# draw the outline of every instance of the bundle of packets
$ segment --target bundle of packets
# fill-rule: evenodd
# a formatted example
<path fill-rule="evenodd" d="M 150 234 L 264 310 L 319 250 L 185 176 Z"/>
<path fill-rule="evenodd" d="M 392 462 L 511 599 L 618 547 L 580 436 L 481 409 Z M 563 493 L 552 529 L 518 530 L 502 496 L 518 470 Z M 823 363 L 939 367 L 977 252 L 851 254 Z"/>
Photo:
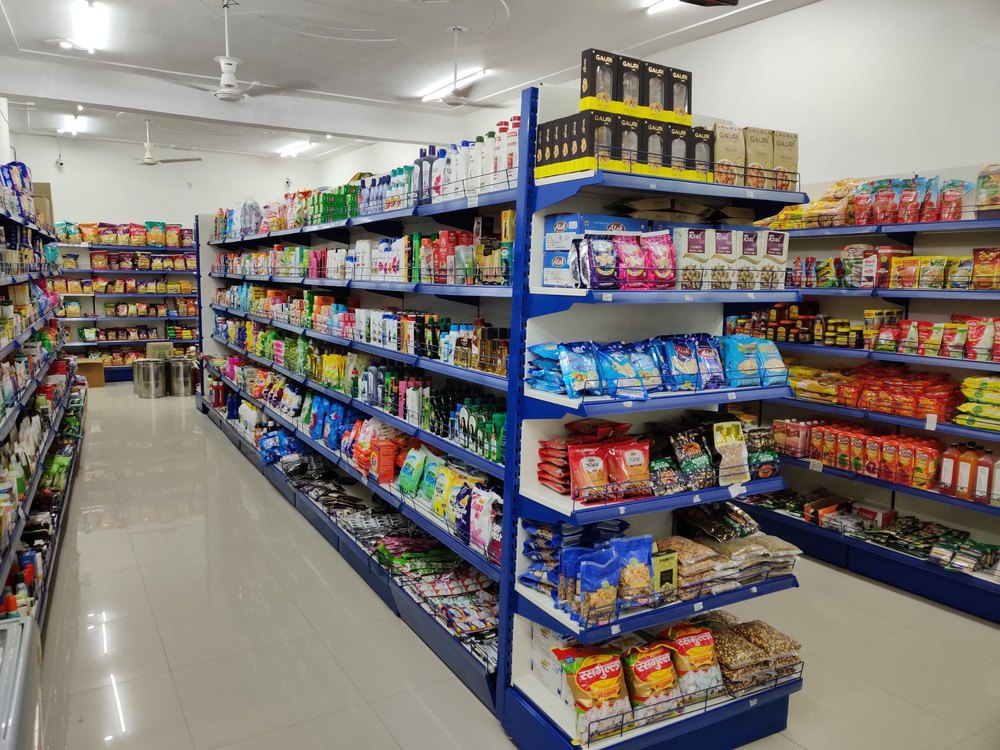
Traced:
<path fill-rule="evenodd" d="M 686 412 L 681 420 L 672 424 L 650 424 L 651 432 L 644 435 L 627 435 L 632 425 L 598 419 L 587 419 L 565 424 L 568 436 L 540 441 L 537 477 L 540 483 L 579 502 L 608 502 L 654 496 L 664 496 L 712 487 L 739 485 L 749 480 L 772 477 L 778 475 L 777 446 L 770 428 L 756 427 L 752 417 L 721 412 L 694 412 Z"/>
<path fill-rule="evenodd" d="M 306 451 L 306 447 L 300 440 L 283 428 L 264 434 L 257 445 L 262 460 L 265 465 L 271 464 L 290 454 L 302 453 Z"/>
<path fill-rule="evenodd" d="M 535 359 L 528 364 L 526 384 L 535 389 L 576 398 L 598 395 L 636 399 L 646 398 L 650 393 L 784 385 L 787 381 L 787 370 L 775 343 L 742 335 L 716 337 L 704 334 L 662 336 L 633 343 L 614 342 L 603 345 L 588 341 L 569 343 L 545 343 L 528 347 Z"/>
<path fill-rule="evenodd" d="M 967 400 L 958 407 L 958 414 L 952 418 L 955 423 L 976 428 L 1000 431 L 1000 377 L 968 377 L 962 383 L 961 392 Z"/>
<path fill-rule="evenodd" d="M 345 488 L 345 484 L 353 484 L 353 480 L 338 475 L 332 463 L 315 453 L 310 453 L 306 455 L 292 454 L 282 457 L 277 464 L 292 486 L 330 514 L 340 510 L 361 510 L 366 506 L 360 498 L 348 494 Z"/>

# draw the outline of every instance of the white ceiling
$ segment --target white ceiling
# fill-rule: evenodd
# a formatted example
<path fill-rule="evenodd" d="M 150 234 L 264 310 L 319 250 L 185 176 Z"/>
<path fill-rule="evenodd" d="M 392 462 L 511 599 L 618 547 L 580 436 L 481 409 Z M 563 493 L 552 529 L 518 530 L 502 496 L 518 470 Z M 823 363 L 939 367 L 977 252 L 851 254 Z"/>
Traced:
<path fill-rule="evenodd" d="M 216 152 L 269 157 L 277 157 L 281 150 L 293 144 L 308 141 L 315 144 L 296 158 L 300 160 L 321 161 L 367 145 L 370 141 L 326 136 L 330 134 L 277 130 L 262 126 L 250 126 L 172 116 L 86 106 L 78 111 L 78 102 L 9 99 L 8 114 L 11 132 L 17 134 L 90 139 L 136 144 L 140 150 L 145 140 L 145 119 L 150 118 L 150 135 L 157 157 L 176 158 L 186 155 L 162 153 L 169 150 Z M 68 117 L 78 116 L 76 136 L 57 132 L 65 129 Z"/>
<path fill-rule="evenodd" d="M 527 84 L 564 82 L 576 78 L 581 50 L 594 46 L 641 57 L 814 2 L 810 0 L 742 0 L 740 8 L 703 8 L 684 4 L 650 17 L 644 9 L 652 0 L 241 0 L 230 16 L 231 55 L 243 59 L 237 74 L 244 86 L 259 81 L 255 97 L 236 104 L 216 102 L 207 89 L 218 83 L 219 69 L 213 58 L 224 53 L 221 0 L 104 0 L 112 17 L 108 48 L 94 53 L 62 49 L 53 41 L 71 35 L 70 0 L 0 0 L 0 62 L 5 69 L 0 92 L 16 97 L 77 101 L 114 110 L 129 109 L 284 130 L 296 129 L 376 140 L 427 141 L 470 109 L 451 109 L 439 103 L 421 104 L 416 94 L 451 75 L 452 37 L 449 27 L 456 24 L 469 28 L 460 41 L 460 69 L 487 68 L 492 73 L 471 90 L 473 100 L 495 103 L 511 100 Z M 399 128 L 400 106 L 406 113 L 406 129 Z"/>

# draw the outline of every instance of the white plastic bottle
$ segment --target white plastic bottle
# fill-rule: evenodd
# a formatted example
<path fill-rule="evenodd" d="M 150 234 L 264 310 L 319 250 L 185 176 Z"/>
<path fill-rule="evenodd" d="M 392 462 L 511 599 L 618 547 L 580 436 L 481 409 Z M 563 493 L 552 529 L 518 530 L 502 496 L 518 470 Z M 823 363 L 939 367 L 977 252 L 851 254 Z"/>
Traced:
<path fill-rule="evenodd" d="M 471 143 L 470 150 L 469 173 L 469 185 L 470 195 L 476 195 L 480 192 L 482 185 L 482 156 L 484 145 L 484 140 L 483 136 L 479 136 Z"/>
<path fill-rule="evenodd" d="M 437 158 L 437 150 L 433 145 L 428 147 L 428 154 L 423 164 L 422 173 L 421 203 L 428 204 L 432 202 L 433 168 Z"/>
<path fill-rule="evenodd" d="M 519 156 L 519 144 L 520 116 L 515 116 L 511 117 L 507 141 L 507 169 L 509 187 L 516 187 L 517 183 L 517 175 Z"/>
<path fill-rule="evenodd" d="M 408 165 L 404 167 L 404 174 L 402 186 L 402 205 L 407 208 L 412 207 L 416 202 L 415 192 L 416 170 L 415 166 Z"/>
<path fill-rule="evenodd" d="M 482 165 L 481 192 L 488 192 L 493 189 L 493 184 L 496 176 L 494 146 L 496 135 L 495 131 L 488 131 L 484 138 L 482 161 Z"/>
<path fill-rule="evenodd" d="M 451 199 L 455 197 L 459 189 L 459 185 L 456 181 L 456 171 L 458 167 L 459 153 L 457 144 L 451 144 L 446 154 L 445 177 L 445 182 L 443 192 L 445 199 Z"/>
<path fill-rule="evenodd" d="M 458 152 L 458 156 L 454 172 L 455 174 L 455 193 L 456 197 L 466 197 L 469 193 L 468 187 L 470 152 L 471 148 L 469 140 L 462 140 Z"/>
<path fill-rule="evenodd" d="M 432 179 L 431 190 L 432 202 L 439 202 L 446 198 L 444 191 L 445 176 L 447 163 L 447 151 L 444 149 L 439 149 L 437 153 L 437 159 L 433 162 L 431 172 Z"/>
<path fill-rule="evenodd" d="M 498 130 L 494 141 L 493 158 L 493 170 L 494 176 L 492 184 L 494 190 L 499 190 L 506 189 L 507 185 L 506 160 L 507 160 L 507 143 L 509 124 L 507 121 L 501 121 L 497 123 Z"/>
<path fill-rule="evenodd" d="M 368 213 L 369 190 L 366 184 L 366 180 L 362 179 L 360 183 L 360 187 L 358 199 L 359 214 L 364 215 Z"/>

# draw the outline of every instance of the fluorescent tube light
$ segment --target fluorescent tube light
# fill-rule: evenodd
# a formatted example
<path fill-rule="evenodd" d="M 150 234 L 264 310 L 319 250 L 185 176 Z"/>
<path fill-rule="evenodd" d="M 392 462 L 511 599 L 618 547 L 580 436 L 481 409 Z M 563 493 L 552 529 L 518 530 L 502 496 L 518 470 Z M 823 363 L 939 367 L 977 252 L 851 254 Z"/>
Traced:
<path fill-rule="evenodd" d="M 679 0 L 660 0 L 647 7 L 647 14 L 652 15 L 669 10 L 681 7 Z"/>
<path fill-rule="evenodd" d="M 57 129 L 57 134 L 69 134 L 73 136 L 77 135 L 79 131 L 83 129 L 83 121 L 79 116 L 73 115 L 74 116 L 67 115 L 64 119 L 63 126 Z"/>
<path fill-rule="evenodd" d="M 461 90 L 467 87 L 473 83 L 484 78 L 488 75 L 489 71 L 485 69 L 479 69 L 461 73 L 456 82 L 453 77 L 444 84 L 438 84 L 438 87 L 424 94 L 419 94 L 422 102 L 437 101 L 451 94 L 453 90 L 457 89 Z"/>
<path fill-rule="evenodd" d="M 106 4 L 89 0 L 74 0 L 71 11 L 72 35 L 69 40 L 72 44 L 93 54 L 97 49 L 105 49 L 108 45 L 110 18 L 109 8 Z"/>
<path fill-rule="evenodd" d="M 309 141 L 302 141 L 287 145 L 279 150 L 279 154 L 281 158 L 292 158 L 297 156 L 309 149 L 314 144 Z"/>

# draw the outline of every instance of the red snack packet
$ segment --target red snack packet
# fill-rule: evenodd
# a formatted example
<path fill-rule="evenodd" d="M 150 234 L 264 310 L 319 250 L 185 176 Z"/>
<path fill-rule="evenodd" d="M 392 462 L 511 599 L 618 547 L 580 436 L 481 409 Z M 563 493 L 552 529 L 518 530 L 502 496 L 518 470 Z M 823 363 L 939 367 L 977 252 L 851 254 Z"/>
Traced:
<path fill-rule="evenodd" d="M 628 440 L 612 445 L 608 450 L 608 466 L 610 480 L 625 497 L 651 496 L 649 446 L 648 440 Z"/>
<path fill-rule="evenodd" d="M 607 461 L 608 447 L 601 445 L 584 445 L 582 446 L 572 446 L 568 449 L 571 478 L 571 487 L 574 498 L 583 502 L 604 501 L 609 499 L 609 475 Z"/>

